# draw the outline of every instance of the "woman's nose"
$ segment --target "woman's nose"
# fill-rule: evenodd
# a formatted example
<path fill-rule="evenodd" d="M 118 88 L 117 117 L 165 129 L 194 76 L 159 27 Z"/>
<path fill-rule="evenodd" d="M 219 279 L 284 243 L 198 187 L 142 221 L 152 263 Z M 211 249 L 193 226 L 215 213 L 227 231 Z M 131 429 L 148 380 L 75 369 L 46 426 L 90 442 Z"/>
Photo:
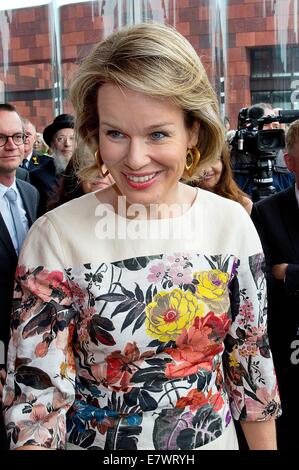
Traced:
<path fill-rule="evenodd" d="M 128 149 L 126 159 L 127 166 L 128 166 L 132 169 L 138 169 L 143 167 L 147 165 L 151 160 L 150 156 L 148 154 L 148 149 L 146 145 L 142 140 L 136 139 L 131 139 Z"/>

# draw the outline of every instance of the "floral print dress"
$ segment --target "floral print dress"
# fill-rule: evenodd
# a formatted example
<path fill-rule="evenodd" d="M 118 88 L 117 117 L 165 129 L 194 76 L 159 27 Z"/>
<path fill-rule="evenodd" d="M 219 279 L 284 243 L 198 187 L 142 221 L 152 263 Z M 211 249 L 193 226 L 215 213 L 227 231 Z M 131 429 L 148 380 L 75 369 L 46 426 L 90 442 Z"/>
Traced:
<path fill-rule="evenodd" d="M 262 269 L 263 257 L 258 237 L 247 213 L 240 205 L 198 189 L 197 197 L 191 209 L 178 218 L 144 222 L 152 235 L 142 239 L 118 236 L 116 222 L 129 223 L 107 210 L 106 226 L 115 228 L 115 236 L 99 237 L 99 204 L 95 194 L 90 194 L 66 204 L 40 218 L 31 229 L 22 252 L 17 270 L 6 383 L 3 402 L 6 427 L 12 449 L 27 444 L 62 450 L 70 443 L 84 449 L 155 449 L 160 450 L 197 449 L 217 441 L 232 424 L 232 418 L 251 421 L 263 421 L 280 416 L 280 404 L 267 335 L 265 281 Z M 163 224 L 168 226 L 168 236 L 154 236 Z"/>

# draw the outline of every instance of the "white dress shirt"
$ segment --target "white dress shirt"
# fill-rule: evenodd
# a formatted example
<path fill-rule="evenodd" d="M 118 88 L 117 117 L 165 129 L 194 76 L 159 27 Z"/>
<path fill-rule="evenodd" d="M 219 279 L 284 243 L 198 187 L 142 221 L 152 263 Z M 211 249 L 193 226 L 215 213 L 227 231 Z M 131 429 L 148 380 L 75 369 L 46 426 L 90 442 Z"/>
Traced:
<path fill-rule="evenodd" d="M 13 220 L 10 209 L 10 206 L 5 194 L 8 189 L 12 189 L 16 191 L 17 195 L 17 204 L 19 208 L 21 214 L 21 218 L 26 232 L 28 231 L 29 226 L 25 210 L 21 196 L 16 185 L 16 181 L 9 187 L 6 186 L 0 183 L 0 211 L 3 219 L 5 223 L 11 238 L 12 242 L 18 255 L 18 245 L 16 233 Z"/>

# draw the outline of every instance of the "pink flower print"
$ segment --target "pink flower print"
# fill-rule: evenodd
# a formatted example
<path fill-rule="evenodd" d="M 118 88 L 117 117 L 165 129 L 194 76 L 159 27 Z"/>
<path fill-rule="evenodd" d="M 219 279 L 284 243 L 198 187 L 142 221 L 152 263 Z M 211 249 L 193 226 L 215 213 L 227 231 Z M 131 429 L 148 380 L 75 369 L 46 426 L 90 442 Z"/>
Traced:
<path fill-rule="evenodd" d="M 20 429 L 20 433 L 19 437 L 20 441 L 26 441 L 30 439 L 34 441 L 38 444 L 42 445 L 46 444 L 46 442 L 51 440 L 56 423 L 57 413 L 48 413 L 46 407 L 41 404 L 39 405 L 34 405 L 30 414 L 29 414 L 27 419 L 17 422 L 17 424 Z"/>
<path fill-rule="evenodd" d="M 186 262 L 186 261 L 182 255 L 183 254 L 173 254 L 175 255 L 168 256 L 167 259 L 172 266 L 172 268 L 175 268 L 180 266 L 184 266 Z"/>
<path fill-rule="evenodd" d="M 239 325 L 245 326 L 246 325 L 254 321 L 253 306 L 252 302 L 248 300 L 246 300 L 240 307 L 239 311 L 239 315 L 242 317 L 238 320 Z"/>
<path fill-rule="evenodd" d="M 147 280 L 152 283 L 157 283 L 161 281 L 165 275 L 165 268 L 163 263 L 159 263 L 159 264 L 151 266 L 150 269 L 151 275 L 150 273 L 147 277 Z"/>
<path fill-rule="evenodd" d="M 262 325 L 258 327 L 255 326 L 250 329 L 247 333 L 247 341 L 253 343 L 255 343 L 262 342 L 265 334 L 266 328 L 264 325 Z"/>
<path fill-rule="evenodd" d="M 89 335 L 88 331 L 90 320 L 91 322 L 92 316 L 98 311 L 93 307 L 85 307 L 81 309 L 80 314 L 80 318 L 79 327 L 77 324 L 77 333 L 79 341 L 88 341 L 89 339 Z"/>
<path fill-rule="evenodd" d="M 171 269 L 170 268 L 169 274 L 174 285 L 189 284 L 192 282 L 192 272 L 190 268 L 185 268 L 184 270 L 183 266 L 177 265 L 176 266 Z"/>
<path fill-rule="evenodd" d="M 246 400 L 246 405 L 247 413 L 249 420 L 256 421 L 257 419 L 261 421 L 266 419 L 264 417 L 270 417 L 275 418 L 279 416 L 281 408 L 280 401 L 277 384 L 276 384 L 272 390 L 268 389 L 265 387 L 256 390 L 256 400 L 249 397 Z"/>
<path fill-rule="evenodd" d="M 250 342 L 243 345 L 243 346 L 239 348 L 240 355 L 241 355 L 244 357 L 254 356 L 257 354 L 258 350 L 258 349 L 256 345 L 257 344 L 251 343 Z"/>
<path fill-rule="evenodd" d="M 23 280 L 23 287 L 40 299 L 45 302 L 51 302 L 55 298 L 59 298 L 60 305 L 69 305 L 72 301 L 72 294 L 68 286 L 68 282 L 63 280 L 63 273 L 59 271 L 54 271 L 50 272 L 44 268 L 40 270 L 34 270 L 31 272 L 28 271 L 26 279 Z"/>
<path fill-rule="evenodd" d="M 84 305 L 86 294 L 87 293 L 83 291 L 78 284 L 71 280 L 72 281 L 69 281 L 70 290 L 71 290 L 73 297 L 80 306 L 83 305 Z"/>

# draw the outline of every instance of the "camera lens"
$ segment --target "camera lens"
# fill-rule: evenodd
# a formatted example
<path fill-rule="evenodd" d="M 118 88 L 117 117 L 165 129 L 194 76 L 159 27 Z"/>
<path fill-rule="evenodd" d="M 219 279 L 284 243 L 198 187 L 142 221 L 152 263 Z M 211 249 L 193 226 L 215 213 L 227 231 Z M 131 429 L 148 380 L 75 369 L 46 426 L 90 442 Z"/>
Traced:
<path fill-rule="evenodd" d="M 278 150 L 284 147 L 285 144 L 284 139 L 284 133 L 282 129 L 273 129 L 269 130 L 262 130 L 258 132 L 258 147 L 259 151 L 264 152 L 269 152 L 273 151 Z"/>

